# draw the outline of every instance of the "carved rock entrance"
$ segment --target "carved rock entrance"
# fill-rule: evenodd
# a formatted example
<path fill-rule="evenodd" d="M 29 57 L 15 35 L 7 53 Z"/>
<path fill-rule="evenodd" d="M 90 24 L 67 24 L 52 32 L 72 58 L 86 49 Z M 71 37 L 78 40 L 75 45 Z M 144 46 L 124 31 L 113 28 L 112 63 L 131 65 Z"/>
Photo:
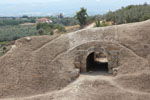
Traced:
<path fill-rule="evenodd" d="M 121 48 L 119 45 L 107 43 L 95 42 L 92 42 L 88 43 L 81 45 L 77 48 L 76 49 L 77 51 L 74 63 L 76 68 L 79 68 L 81 73 L 83 72 L 94 71 L 94 70 L 97 71 L 105 71 L 105 72 L 113 74 L 113 69 L 114 69 L 118 67 L 118 62 L 119 52 Z"/>
<path fill-rule="evenodd" d="M 92 71 L 96 71 L 108 73 L 108 61 L 106 55 L 102 54 L 104 53 L 92 52 L 94 53 L 89 54 L 86 60 L 86 68 L 87 72 Z"/>

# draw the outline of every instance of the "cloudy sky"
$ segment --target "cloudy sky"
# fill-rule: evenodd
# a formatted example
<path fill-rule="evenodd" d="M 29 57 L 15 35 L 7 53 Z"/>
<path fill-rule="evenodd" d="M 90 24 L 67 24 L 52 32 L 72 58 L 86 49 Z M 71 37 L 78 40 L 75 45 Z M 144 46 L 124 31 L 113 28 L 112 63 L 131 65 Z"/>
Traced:
<path fill-rule="evenodd" d="M 73 16 L 77 10 L 78 11 L 81 8 L 79 7 L 83 7 L 87 8 L 89 14 L 92 15 L 97 14 L 101 14 L 105 13 L 110 10 L 113 10 L 111 11 L 121 8 L 122 6 L 126 6 L 132 4 L 142 4 L 146 2 L 150 4 L 150 0 L 1 0 L 0 5 L 0 16 L 13 16 L 30 15 L 34 15 L 32 16 L 41 15 L 56 15 L 59 13 L 64 13 L 64 15 L 69 16 Z"/>

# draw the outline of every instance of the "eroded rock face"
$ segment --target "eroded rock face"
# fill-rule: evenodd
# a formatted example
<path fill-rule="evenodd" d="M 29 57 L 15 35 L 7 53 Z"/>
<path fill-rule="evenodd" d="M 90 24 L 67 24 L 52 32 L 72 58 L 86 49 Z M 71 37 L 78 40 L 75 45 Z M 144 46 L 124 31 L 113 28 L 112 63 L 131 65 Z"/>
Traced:
<path fill-rule="evenodd" d="M 15 48 L 11 49 L 8 53 L 0 58 L 0 98 L 11 97 L 18 97 L 34 95 L 41 94 L 47 92 L 51 92 L 55 90 L 59 90 L 65 87 L 79 76 L 80 71 L 82 72 L 86 72 L 86 60 L 88 55 L 93 52 L 100 52 L 104 53 L 107 57 L 108 61 L 109 73 L 115 73 L 116 77 L 133 74 L 147 72 L 147 74 L 150 74 L 149 58 L 150 50 L 150 20 L 138 23 L 121 25 L 113 26 L 102 28 L 96 28 L 84 30 L 79 31 L 59 36 L 44 36 L 23 38 L 16 41 Z M 119 78 L 117 81 L 121 84 L 126 82 L 126 78 Z M 131 78 L 129 83 L 130 84 L 134 78 Z M 143 91 L 149 91 L 149 86 L 148 89 Z M 129 86 L 127 85 L 123 85 L 124 87 Z M 137 82 L 142 78 L 140 77 Z M 97 97 L 101 97 L 100 95 Z M 141 85 L 138 86 L 142 87 Z"/>

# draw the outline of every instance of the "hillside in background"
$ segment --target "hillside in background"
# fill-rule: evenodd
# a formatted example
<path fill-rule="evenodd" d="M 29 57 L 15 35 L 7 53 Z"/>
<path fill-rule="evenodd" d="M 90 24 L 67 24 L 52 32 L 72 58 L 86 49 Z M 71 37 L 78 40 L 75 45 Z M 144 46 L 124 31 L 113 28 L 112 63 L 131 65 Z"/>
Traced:
<path fill-rule="evenodd" d="M 121 9 L 111 12 L 113 11 L 109 11 L 107 14 L 103 15 L 103 16 L 102 18 L 107 20 L 108 21 L 112 21 L 116 24 L 121 24 L 125 23 L 138 22 L 143 21 L 149 19 L 150 19 L 150 5 L 145 3 L 146 4 L 140 5 L 131 5 L 126 7 L 122 7 Z"/>
<path fill-rule="evenodd" d="M 48 25 L 44 24 L 44 29 L 43 26 L 37 29 L 37 25 L 35 24 L 36 20 L 37 19 L 42 17 L 33 17 L 25 16 L 25 15 L 21 17 L 1 17 L 0 20 L 0 40 L 1 42 L 6 41 L 10 41 L 15 40 L 22 37 L 35 35 L 46 35 L 53 31 L 55 29 L 57 29 L 64 32 L 65 31 L 64 27 L 67 26 L 67 29 L 69 25 L 70 26 L 79 25 L 79 24 L 78 20 L 74 17 L 66 17 L 62 14 L 59 16 L 47 16 L 45 17 L 51 19 L 53 23 L 50 25 Z M 107 24 L 107 22 L 111 22 L 113 24 L 108 24 L 110 25 L 116 24 L 120 24 L 127 23 L 144 21 L 145 20 L 150 19 L 150 5 L 145 3 L 146 4 L 140 5 L 131 5 L 126 7 L 122 7 L 122 8 L 115 11 L 110 11 L 107 13 L 103 15 L 88 16 L 87 25 L 94 22 L 94 21 L 98 19 L 101 20 L 106 20 L 106 22 L 104 25 L 99 25 L 100 27 L 104 26 L 108 26 Z M 33 25 L 26 25 L 24 26 L 24 23 L 33 23 Z M 73 30 L 75 29 L 70 30 L 70 28 L 69 27 L 69 32 Z M 22 23 L 23 25 L 21 25 Z M 51 33 L 50 35 L 52 35 Z M 40 31 L 40 34 L 39 33 Z M 41 33 L 42 31 L 42 34 Z"/>
<path fill-rule="evenodd" d="M 45 18 L 51 19 L 53 23 L 48 24 L 42 23 L 43 24 L 38 24 L 37 25 L 36 20 L 44 17 L 30 17 L 25 15 L 21 17 L 0 17 L 0 48 L 2 52 L 6 51 L 8 51 L 2 48 L 8 43 L 7 42 L 13 41 L 23 37 L 29 36 L 42 35 L 52 35 L 56 33 L 60 33 L 59 34 L 63 33 L 72 32 L 80 29 L 79 22 L 76 18 L 77 17 L 66 17 L 62 14 L 55 16 L 45 16 Z M 98 27 L 102 27 L 110 25 L 119 24 L 129 23 L 136 22 L 144 21 L 150 19 L 150 5 L 145 3 L 146 4 L 140 5 L 131 5 L 126 7 L 122 7 L 122 8 L 115 11 L 110 11 L 107 13 L 103 15 L 88 16 L 86 25 L 84 26 L 88 27 L 92 25 L 92 27 L 94 26 Z M 95 20 L 95 24 L 94 22 Z"/>

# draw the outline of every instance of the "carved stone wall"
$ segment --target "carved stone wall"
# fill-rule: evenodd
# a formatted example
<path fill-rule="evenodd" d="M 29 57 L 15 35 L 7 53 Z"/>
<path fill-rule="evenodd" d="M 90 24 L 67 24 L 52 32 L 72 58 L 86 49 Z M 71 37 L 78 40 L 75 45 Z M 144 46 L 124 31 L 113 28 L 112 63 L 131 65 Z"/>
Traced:
<path fill-rule="evenodd" d="M 113 73 L 113 68 L 117 68 L 118 67 L 119 51 L 121 49 L 117 48 L 116 49 L 117 45 L 114 46 L 114 44 L 107 44 L 103 43 L 99 42 L 89 42 L 91 43 L 84 44 L 84 46 L 82 45 L 78 47 L 79 49 L 77 50 L 77 54 L 75 55 L 77 55 L 74 62 L 76 68 L 79 68 L 81 72 L 86 72 L 86 60 L 88 56 L 89 55 L 94 52 L 98 52 L 103 54 L 106 55 L 106 56 L 108 60 L 108 65 L 109 73 Z M 105 46 L 103 45 L 105 44 Z"/>

